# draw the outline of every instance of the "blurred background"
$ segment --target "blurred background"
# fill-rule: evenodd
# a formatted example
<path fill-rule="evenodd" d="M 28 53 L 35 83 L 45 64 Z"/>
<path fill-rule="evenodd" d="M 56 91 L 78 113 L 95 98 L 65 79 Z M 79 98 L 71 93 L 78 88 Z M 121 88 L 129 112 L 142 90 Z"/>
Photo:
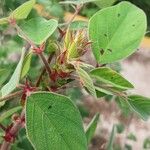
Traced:
<path fill-rule="evenodd" d="M 100 112 L 100 119 L 94 138 L 93 138 L 89 147 L 89 150 L 105 150 L 106 145 L 109 140 L 110 135 L 114 124 L 117 128 L 117 132 L 115 135 L 114 146 L 114 150 L 150 150 L 150 120 L 146 122 L 142 121 L 139 117 L 132 113 L 128 110 L 118 103 L 114 103 L 114 97 L 108 96 L 98 100 L 93 100 L 93 98 L 85 94 L 85 92 L 76 87 L 68 90 L 65 94 L 70 97 L 78 106 L 83 118 L 85 126 L 89 123 L 93 116 L 98 112 Z M 147 16 L 148 21 L 148 25 L 147 32 L 140 46 L 138 51 L 128 58 L 120 62 L 109 65 L 114 69 L 118 71 L 126 77 L 136 88 L 130 93 L 137 93 L 150 98 L 150 40 L 149 36 L 150 24 L 150 0 L 127 0 L 143 9 Z M 21 38 L 17 36 L 15 31 L 7 25 L 2 25 L 4 26 L 0 26 L 0 87 L 7 82 L 15 68 L 19 58 L 21 48 L 24 44 Z M 61 23 L 68 21 L 74 12 L 73 8 L 69 5 L 65 5 L 59 4 L 60 0 L 37 0 L 37 3 L 34 7 L 28 18 L 28 19 L 39 14 L 44 17 L 48 19 L 53 18 L 57 19 Z M 0 18 L 6 16 L 13 10 L 27 0 L 0 0 Z M 103 8 L 95 3 L 87 3 L 82 9 L 79 15 L 74 20 L 81 20 L 88 23 L 88 19 L 96 12 Z M 25 135 L 25 131 L 21 129 L 20 136 L 18 142 L 11 148 L 15 150 L 19 148 L 21 149 L 28 150 L 33 149 L 27 139 Z M 37 75 L 36 71 L 42 67 L 38 65 L 38 61 L 35 55 L 32 60 L 31 67 L 29 72 L 29 76 L 30 80 L 34 80 Z M 0 103 L 0 114 L 4 112 L 9 108 L 15 106 L 17 102 L 12 102 Z M 91 60 L 91 64 L 93 63 L 91 57 L 88 53 L 86 56 L 86 60 Z M 113 0 L 112 6 L 113 5 L 124 0 Z M 7 124 L 10 120 L 6 120 L 3 124 Z M 107 5 L 102 6 L 107 8 Z M 0 135 L 3 133 L 0 131 Z M 25 138 L 21 138 L 22 135 Z M 0 137 L 0 141 L 2 140 Z"/>

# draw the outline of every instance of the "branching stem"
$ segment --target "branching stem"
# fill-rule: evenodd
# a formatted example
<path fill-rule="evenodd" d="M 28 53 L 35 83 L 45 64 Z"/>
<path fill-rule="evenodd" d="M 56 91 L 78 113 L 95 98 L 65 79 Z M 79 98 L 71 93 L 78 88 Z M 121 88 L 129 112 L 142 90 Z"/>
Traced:
<path fill-rule="evenodd" d="M 16 121 L 12 127 L 9 132 L 10 134 L 16 136 L 18 132 L 22 126 L 22 122 L 20 121 Z M 11 143 L 10 145 L 10 143 L 4 140 L 0 149 L 1 150 L 9 150 L 10 148 Z M 23 120 L 25 116 L 25 111 L 23 108 L 21 115 L 20 116 L 20 120 Z"/>

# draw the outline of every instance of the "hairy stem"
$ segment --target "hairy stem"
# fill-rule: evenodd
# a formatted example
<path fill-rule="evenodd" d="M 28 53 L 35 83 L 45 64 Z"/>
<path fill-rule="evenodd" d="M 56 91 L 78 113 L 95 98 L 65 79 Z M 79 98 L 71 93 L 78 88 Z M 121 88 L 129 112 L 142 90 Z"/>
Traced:
<path fill-rule="evenodd" d="M 44 68 L 41 73 L 36 82 L 36 87 L 38 87 L 42 79 L 42 77 L 45 73 L 46 72 L 46 68 Z M 50 54 L 48 60 L 47 59 L 48 64 L 51 62 L 54 55 L 54 52 Z"/>
<path fill-rule="evenodd" d="M 10 130 L 10 132 L 9 130 L 10 134 L 16 136 L 18 132 L 20 129 L 21 127 L 22 129 L 22 122 L 20 121 L 16 121 L 13 126 Z M 11 143 L 5 141 L 4 140 L 0 149 L 1 150 L 10 150 Z M 22 110 L 22 112 L 20 116 L 20 120 L 23 120 L 25 116 L 25 110 Z"/>
<path fill-rule="evenodd" d="M 42 54 L 44 53 L 39 53 L 41 54 L 38 54 L 41 59 L 43 62 L 45 66 L 45 68 L 49 76 L 50 79 L 51 76 L 51 70 L 49 66 L 49 64 L 44 55 Z"/>
<path fill-rule="evenodd" d="M 17 92 L 10 94 L 7 96 L 0 98 L 0 102 L 5 101 L 7 101 L 19 96 L 22 94 L 22 91 L 17 91 Z"/>

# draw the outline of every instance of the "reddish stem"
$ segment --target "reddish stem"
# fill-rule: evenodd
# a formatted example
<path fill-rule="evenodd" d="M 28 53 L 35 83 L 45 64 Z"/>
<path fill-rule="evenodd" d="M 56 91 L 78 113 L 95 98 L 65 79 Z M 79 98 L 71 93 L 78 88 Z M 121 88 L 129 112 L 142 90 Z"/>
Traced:
<path fill-rule="evenodd" d="M 44 68 L 41 73 L 36 82 L 36 87 L 38 87 L 42 79 L 42 76 L 45 74 L 46 70 L 45 68 Z M 50 64 L 54 55 L 54 52 L 50 54 L 48 60 L 47 59 L 48 64 Z"/>
<path fill-rule="evenodd" d="M 9 134 L 14 136 L 14 138 L 17 134 L 19 130 L 22 126 L 22 121 L 16 121 L 12 127 L 9 132 Z M 1 150 L 9 150 L 10 148 L 10 143 L 4 140 L 0 149 Z M 24 120 L 25 115 L 25 111 L 23 110 L 20 116 L 20 120 Z"/>
<path fill-rule="evenodd" d="M 44 53 L 41 53 L 37 55 L 40 57 L 44 64 L 47 72 L 49 76 L 49 80 L 51 76 L 51 70 L 49 66 L 49 64 L 44 55 L 42 54 Z"/>

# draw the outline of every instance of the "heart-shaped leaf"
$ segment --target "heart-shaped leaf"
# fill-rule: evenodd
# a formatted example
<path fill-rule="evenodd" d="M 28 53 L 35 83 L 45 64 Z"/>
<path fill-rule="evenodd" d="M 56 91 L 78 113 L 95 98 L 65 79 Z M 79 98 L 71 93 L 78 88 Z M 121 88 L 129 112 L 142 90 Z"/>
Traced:
<path fill-rule="evenodd" d="M 55 20 L 54 19 L 48 20 L 45 19 L 40 17 L 36 17 L 38 18 L 33 18 L 29 20 L 20 26 L 22 30 L 30 40 L 36 44 L 40 45 L 41 44 L 46 41 L 49 36 L 53 34 L 53 33 L 56 29 L 58 25 L 58 22 Z"/>
<path fill-rule="evenodd" d="M 75 105 L 74 105 L 70 99 L 64 96 L 52 93 L 40 92 L 38 93 L 33 93 L 28 99 L 26 105 L 26 127 L 28 136 L 33 145 L 34 145 L 35 149 L 42 150 L 87 150 L 87 143 L 85 134 L 83 128 L 81 117 L 79 112 Z"/>
<path fill-rule="evenodd" d="M 125 58 L 134 52 L 135 52 L 144 36 L 146 29 L 146 16 L 144 12 L 140 9 L 134 5 L 128 2 L 122 2 L 118 4 L 118 5 L 103 9 L 99 11 L 90 19 L 89 26 L 89 33 L 90 39 L 92 42 L 92 49 L 97 62 L 102 63 L 102 64 L 114 62 L 119 60 Z"/>
<path fill-rule="evenodd" d="M 133 85 L 128 81 L 120 75 L 120 74 L 113 70 L 109 68 L 105 67 L 103 67 L 95 69 L 90 72 L 91 76 L 102 82 L 107 83 L 105 84 L 109 84 L 115 87 L 123 89 L 128 89 L 133 88 Z"/>

